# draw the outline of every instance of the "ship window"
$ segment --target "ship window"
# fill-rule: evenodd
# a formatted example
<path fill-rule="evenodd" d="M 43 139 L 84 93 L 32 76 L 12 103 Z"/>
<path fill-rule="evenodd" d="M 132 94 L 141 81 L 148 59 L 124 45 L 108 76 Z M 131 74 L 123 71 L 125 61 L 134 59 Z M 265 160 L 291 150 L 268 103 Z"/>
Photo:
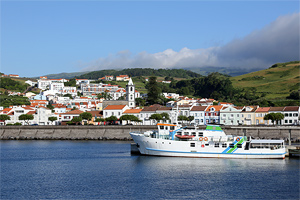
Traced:
<path fill-rule="evenodd" d="M 184 135 L 189 135 L 189 132 L 184 132 Z"/>
<path fill-rule="evenodd" d="M 183 133 L 181 132 L 177 132 L 177 135 L 181 135 Z"/>
<path fill-rule="evenodd" d="M 195 143 L 190 143 L 190 147 L 195 147 Z"/>
<path fill-rule="evenodd" d="M 195 136 L 196 136 L 196 132 L 192 132 L 192 135 Z"/>
<path fill-rule="evenodd" d="M 227 148 L 227 144 L 225 143 L 223 143 L 222 146 L 222 148 Z"/>
<path fill-rule="evenodd" d="M 214 147 L 219 147 L 219 143 L 215 143 Z"/>
<path fill-rule="evenodd" d="M 165 130 L 168 130 L 168 128 L 169 127 L 165 126 Z"/>
<path fill-rule="evenodd" d="M 234 148 L 234 144 L 230 144 L 229 146 L 230 148 Z"/>
<path fill-rule="evenodd" d="M 209 146 L 208 142 L 207 144 L 206 142 L 205 146 Z"/>
<path fill-rule="evenodd" d="M 204 136 L 203 135 L 203 132 L 199 132 L 198 135 L 200 137 Z"/>
<path fill-rule="evenodd" d="M 165 126 L 160 126 L 160 130 L 161 128 L 163 131 L 164 127 Z"/>
<path fill-rule="evenodd" d="M 175 130 L 175 128 L 176 127 L 172 126 L 171 125 L 170 130 Z"/>
<path fill-rule="evenodd" d="M 237 144 L 237 148 L 242 148 L 242 144 Z"/>

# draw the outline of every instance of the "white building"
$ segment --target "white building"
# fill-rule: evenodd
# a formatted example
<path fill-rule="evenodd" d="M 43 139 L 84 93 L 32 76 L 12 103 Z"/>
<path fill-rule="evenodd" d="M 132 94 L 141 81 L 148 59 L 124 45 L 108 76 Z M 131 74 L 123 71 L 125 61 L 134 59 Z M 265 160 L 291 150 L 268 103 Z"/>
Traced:
<path fill-rule="evenodd" d="M 126 105 L 110 105 L 106 106 L 103 110 L 103 117 L 106 118 L 107 118 L 111 116 L 115 116 L 119 119 L 123 114 L 125 110 L 129 109 L 130 108 Z"/>
<path fill-rule="evenodd" d="M 286 106 L 283 111 L 284 117 L 283 125 L 298 125 L 300 124 L 299 119 L 300 107 L 298 106 Z"/>
<path fill-rule="evenodd" d="M 238 125 L 242 124 L 242 112 L 244 107 L 230 106 L 223 106 L 221 110 L 220 111 L 220 124 L 229 125 Z"/>
<path fill-rule="evenodd" d="M 130 108 L 134 108 L 135 106 L 135 85 L 133 83 L 131 77 L 127 85 L 126 86 L 126 99 L 128 102 L 128 104 Z"/>
<path fill-rule="evenodd" d="M 207 107 L 208 106 L 193 106 L 190 111 L 190 116 L 194 116 L 194 120 L 190 123 L 194 123 L 196 125 L 204 125 L 205 123 L 205 111 Z"/>

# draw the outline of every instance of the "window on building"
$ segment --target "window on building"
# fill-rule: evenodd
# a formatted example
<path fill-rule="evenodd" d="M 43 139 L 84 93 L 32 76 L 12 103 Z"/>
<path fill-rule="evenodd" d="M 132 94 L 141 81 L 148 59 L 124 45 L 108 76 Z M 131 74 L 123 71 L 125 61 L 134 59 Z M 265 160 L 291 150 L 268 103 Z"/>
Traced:
<path fill-rule="evenodd" d="M 114 112 L 112 112 L 112 116 L 114 116 Z"/>

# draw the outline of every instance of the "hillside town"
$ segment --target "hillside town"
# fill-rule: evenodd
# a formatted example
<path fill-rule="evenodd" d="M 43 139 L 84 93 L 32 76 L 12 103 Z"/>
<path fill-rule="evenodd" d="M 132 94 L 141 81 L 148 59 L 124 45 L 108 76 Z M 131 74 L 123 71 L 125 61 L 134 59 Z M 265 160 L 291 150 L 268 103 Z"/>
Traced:
<path fill-rule="evenodd" d="M 173 123 L 182 123 L 192 125 L 205 125 L 210 124 L 233 125 L 300 125 L 299 117 L 300 111 L 300 106 L 270 107 L 261 107 L 256 105 L 240 106 L 236 106 L 229 102 L 220 102 L 214 99 L 204 98 L 198 99 L 186 97 L 175 93 L 163 93 L 164 98 L 171 99 L 165 105 L 153 104 L 155 105 L 143 106 L 137 105 L 136 99 L 141 98 L 145 98 L 148 94 L 141 94 L 136 90 L 135 85 L 130 77 L 126 75 L 115 76 L 107 76 L 98 79 L 101 80 L 110 81 L 114 80 L 127 82 L 126 88 L 115 85 L 104 83 L 95 83 L 95 80 L 83 79 L 76 79 L 76 87 L 65 86 L 69 79 L 49 79 L 45 76 L 40 77 L 36 82 L 29 80 L 25 82 L 31 86 L 40 89 L 39 95 L 32 92 L 21 93 L 19 92 L 9 92 L 9 95 L 17 95 L 27 97 L 30 101 L 30 105 L 12 105 L 6 108 L 0 106 L 0 115 L 6 115 L 10 117 L 5 120 L 1 120 L 0 125 L 69 125 L 73 124 L 88 125 L 105 125 L 109 124 L 120 125 L 154 125 L 159 121 Z M 279 120 L 266 120 L 265 116 L 271 113 L 279 113 L 283 115 L 283 118 Z M 76 121 L 75 119 L 80 117 L 83 113 L 90 113 L 91 118 Z M 137 120 L 121 120 L 124 115 L 135 116 Z M 33 116 L 28 120 L 19 117 L 24 114 Z M 152 116 L 159 114 L 163 116 L 160 120 Z M 18 77 L 18 75 L 1 75 L 4 77 Z M 163 82 L 168 84 L 169 82 Z"/>

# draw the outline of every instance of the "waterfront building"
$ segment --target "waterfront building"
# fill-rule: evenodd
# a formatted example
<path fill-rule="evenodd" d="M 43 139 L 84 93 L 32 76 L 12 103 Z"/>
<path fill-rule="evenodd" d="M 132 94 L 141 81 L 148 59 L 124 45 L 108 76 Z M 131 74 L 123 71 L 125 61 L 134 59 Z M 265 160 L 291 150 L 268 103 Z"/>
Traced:
<path fill-rule="evenodd" d="M 255 113 L 256 109 L 260 106 L 244 106 L 244 107 L 241 113 L 241 120 L 242 124 L 247 125 L 255 125 Z"/>
<path fill-rule="evenodd" d="M 270 109 L 270 107 L 260 107 L 256 109 L 255 114 L 255 124 L 258 125 L 268 125 L 269 123 L 269 121 L 268 120 L 264 120 L 264 116 L 268 114 Z"/>
<path fill-rule="evenodd" d="M 169 116 L 170 120 L 163 119 L 163 122 L 169 123 L 173 123 L 177 121 L 175 120 L 176 118 L 175 112 L 173 111 L 171 107 L 161 106 L 162 107 L 158 107 L 156 111 L 157 114 L 167 113 Z"/>
<path fill-rule="evenodd" d="M 141 109 L 128 109 L 124 111 L 123 114 L 124 115 L 131 115 L 135 116 L 140 119 L 140 112 L 143 110 Z M 134 122 L 128 121 L 130 122 L 123 120 L 122 123 L 122 125 L 127 125 L 125 124 L 130 123 L 134 125 L 139 125 L 142 123 L 140 122 Z"/>
<path fill-rule="evenodd" d="M 220 110 L 221 110 L 223 106 L 221 105 L 211 105 L 213 106 L 208 106 L 205 111 L 205 124 L 219 124 L 220 122 Z"/>
<path fill-rule="evenodd" d="M 190 116 L 194 116 L 194 120 L 191 122 L 194 123 L 196 125 L 204 125 L 205 123 L 205 111 L 207 107 L 208 106 L 193 106 L 190 111 Z"/>
<path fill-rule="evenodd" d="M 111 116 L 115 116 L 119 119 L 123 114 L 125 110 L 129 109 L 128 105 L 107 105 L 103 110 L 103 117 L 106 118 L 110 117 Z"/>
<path fill-rule="evenodd" d="M 285 107 L 270 107 L 269 112 L 270 113 L 280 113 L 284 115 L 283 111 Z M 274 124 L 278 125 L 282 125 L 284 120 L 283 118 L 283 120 L 279 120 L 277 123 L 275 120 Z M 269 120 L 269 124 L 272 124 L 271 120 Z"/>
<path fill-rule="evenodd" d="M 283 125 L 299 125 L 300 123 L 299 119 L 300 107 L 298 106 L 286 106 L 283 111 L 284 117 Z"/>
<path fill-rule="evenodd" d="M 79 117 L 80 114 L 84 112 L 80 110 L 73 110 L 65 113 L 61 113 L 60 116 L 61 114 L 61 121 L 62 119 L 61 123 L 62 125 L 66 125 L 66 122 L 70 121 L 75 117 Z"/>
<path fill-rule="evenodd" d="M 140 119 L 143 121 L 143 125 L 153 125 L 157 122 L 154 122 L 154 120 L 150 120 L 151 115 L 156 113 L 156 110 L 162 106 L 158 104 L 154 104 L 154 105 L 144 107 L 142 111 L 140 113 L 140 117 L 141 115 Z"/>
<path fill-rule="evenodd" d="M 220 124 L 229 125 L 238 125 L 242 124 L 242 119 L 241 121 L 242 115 L 241 117 L 242 113 L 241 113 L 244 107 L 232 106 L 232 104 L 219 104 L 222 105 L 224 106 L 221 108 L 220 113 Z M 223 105 L 227 105 L 228 106 L 225 106 Z"/>

